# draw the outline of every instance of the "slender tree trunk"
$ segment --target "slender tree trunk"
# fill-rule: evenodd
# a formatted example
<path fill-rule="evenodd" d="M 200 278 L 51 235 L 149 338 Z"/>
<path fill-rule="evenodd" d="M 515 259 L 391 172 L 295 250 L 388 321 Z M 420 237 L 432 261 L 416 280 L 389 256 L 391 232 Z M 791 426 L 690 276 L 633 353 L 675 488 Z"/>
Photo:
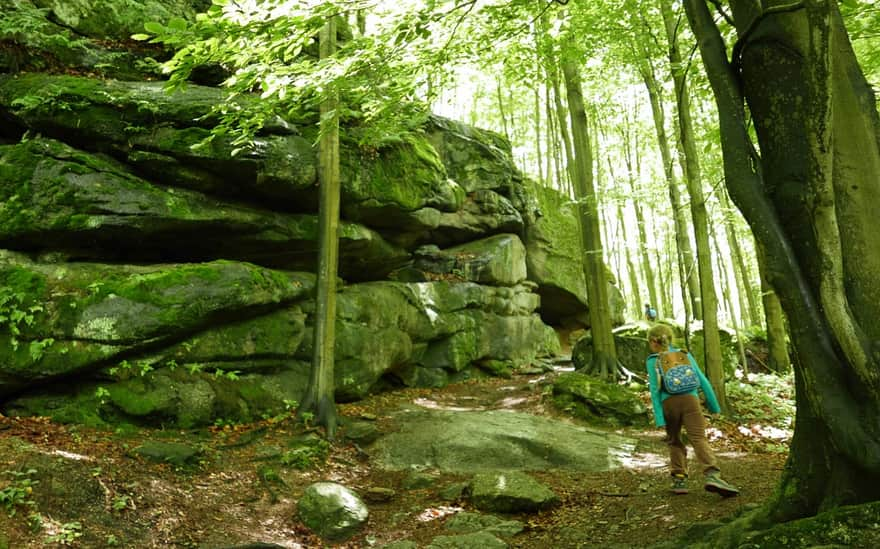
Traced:
<path fill-rule="evenodd" d="M 749 274 L 749 270 L 737 236 L 737 232 L 732 205 L 730 203 L 726 190 L 722 189 L 718 194 L 722 206 L 725 211 L 725 224 L 729 249 L 735 262 L 738 286 L 740 290 L 740 296 L 745 298 L 747 305 L 747 313 L 748 325 L 755 325 L 761 317 L 757 298 Z"/>
<path fill-rule="evenodd" d="M 768 366 L 772 371 L 782 374 L 791 371 L 791 361 L 788 349 L 786 324 L 783 310 L 779 298 L 768 281 L 764 273 L 765 269 L 763 255 L 758 247 L 758 262 L 762 293 L 768 349 Z"/>
<path fill-rule="evenodd" d="M 509 141 L 511 139 L 505 107 L 505 103 L 504 96 L 500 79 L 496 79 L 496 94 L 500 118 L 502 122 L 502 126 L 505 138 Z"/>
<path fill-rule="evenodd" d="M 574 154 L 572 150 L 572 142 L 569 130 L 567 111 L 562 101 L 561 92 L 561 88 L 558 69 L 554 66 L 548 67 L 548 76 L 550 77 L 552 86 L 556 112 L 559 125 L 560 133 L 563 143 L 567 168 L 565 172 L 567 176 L 569 196 L 573 194 L 572 158 Z"/>
<path fill-rule="evenodd" d="M 702 187 L 702 179 L 698 155 L 690 113 L 690 102 L 683 62 L 679 50 L 678 37 L 679 21 L 673 14 L 670 0 L 660 0 L 669 46 L 669 54 L 677 100 L 680 137 L 684 158 L 685 170 L 696 242 L 697 260 L 699 272 L 703 327 L 705 347 L 704 365 L 707 376 L 711 382 L 722 409 L 726 411 L 727 407 L 722 364 L 721 350 L 717 319 L 717 300 L 713 280 L 706 204 Z"/>
<path fill-rule="evenodd" d="M 657 286 L 655 272 L 659 276 L 659 265 L 655 265 L 650 258 L 645 218 L 642 206 L 639 201 L 633 200 L 633 209 L 637 223 L 639 247 L 645 280 L 645 286 L 632 296 L 640 302 L 646 297 L 650 304 L 661 313 L 658 295 L 656 290 Z M 636 196 L 638 191 L 636 182 L 635 163 L 633 159 L 634 139 L 630 132 L 629 121 L 627 116 L 621 129 L 621 139 L 623 146 L 624 159 L 627 170 L 627 177 L 631 195 Z M 647 289 L 647 296 L 641 292 Z M 642 302 L 636 306 L 641 308 Z"/>
<path fill-rule="evenodd" d="M 626 300 L 630 307 L 630 311 L 633 318 L 641 318 L 642 312 L 639 301 L 636 297 L 639 295 L 639 288 L 638 271 L 632 259 L 632 253 L 630 247 L 626 243 L 631 242 L 626 232 L 623 204 L 620 201 L 617 208 L 621 239 L 625 253 L 625 258 L 629 280 L 630 290 L 629 294 L 631 298 Z"/>
<path fill-rule="evenodd" d="M 724 296 L 727 311 L 730 318 L 730 323 L 734 330 L 736 337 L 740 363 L 745 371 L 747 365 L 747 360 L 745 352 L 744 339 L 741 329 L 740 317 L 737 313 L 733 297 L 734 293 L 737 293 L 737 280 L 735 275 L 736 267 L 732 265 L 728 267 L 727 263 L 721 249 L 720 237 L 715 229 L 714 226 L 710 226 L 712 240 L 714 244 L 713 248 L 715 252 L 715 261 L 717 265 L 717 270 L 720 274 L 720 283 L 721 295 Z"/>
<path fill-rule="evenodd" d="M 584 251 L 584 270 L 587 284 L 593 346 L 593 356 L 591 371 L 606 379 L 616 379 L 617 367 L 617 357 L 611 322 L 611 314 L 607 294 L 608 280 L 604 263 L 598 205 L 592 177 L 592 154 L 578 66 L 573 61 L 563 58 L 562 63 L 570 114 L 573 140 L 573 157 L 569 158 L 578 206 Z"/>
<path fill-rule="evenodd" d="M 546 120 L 544 136 L 545 140 L 545 157 L 546 165 L 545 169 L 546 179 L 545 185 L 550 185 L 553 180 L 553 162 L 554 152 L 553 145 L 555 128 L 553 122 L 552 107 L 550 97 L 550 89 L 545 80 L 543 87 L 544 91 L 544 109 Z"/>
<path fill-rule="evenodd" d="M 689 236 L 689 228 L 676 176 L 668 139 L 665 128 L 665 116 L 661 91 L 647 52 L 643 47 L 643 61 L 640 65 L 640 71 L 649 94 L 655 128 L 669 194 L 671 211 L 674 222 L 676 248 L 678 259 L 680 286 L 686 321 L 693 317 L 700 319 L 701 314 L 697 307 L 700 293 L 694 255 Z"/>
<path fill-rule="evenodd" d="M 339 121 L 337 111 L 337 98 L 331 97 L 321 103 L 321 136 L 319 146 L 320 189 L 319 208 L 319 253 L 316 286 L 316 304 L 314 321 L 313 358 L 309 383 L 302 403 L 298 410 L 298 416 L 302 418 L 307 413 L 314 415 L 315 423 L 324 427 L 328 438 L 334 439 L 337 419 L 334 395 L 334 359 L 336 304 L 336 285 L 338 261 L 338 234 L 340 215 Z M 332 56 L 336 48 L 336 20 L 331 17 L 320 32 L 319 41 L 321 59 Z"/>
<path fill-rule="evenodd" d="M 823 510 L 880 499 L 880 387 L 880 375 L 875 342 L 880 340 L 880 287 L 876 273 L 880 271 L 880 237 L 876 228 L 875 198 L 880 194 L 880 125 L 873 93 L 858 65 L 836 3 L 813 0 L 768 7 L 759 12 L 756 2 L 731 1 L 739 41 L 733 51 L 733 65 L 728 61 L 726 44 L 703 0 L 684 1 L 718 105 L 726 181 L 731 197 L 746 217 L 763 252 L 765 272 L 788 317 L 794 346 L 797 414 L 790 454 L 774 499 L 763 509 L 725 527 L 723 533 L 732 536 L 751 528 L 813 515 Z M 758 157 L 746 123 L 744 100 L 748 100 L 762 154 Z"/>

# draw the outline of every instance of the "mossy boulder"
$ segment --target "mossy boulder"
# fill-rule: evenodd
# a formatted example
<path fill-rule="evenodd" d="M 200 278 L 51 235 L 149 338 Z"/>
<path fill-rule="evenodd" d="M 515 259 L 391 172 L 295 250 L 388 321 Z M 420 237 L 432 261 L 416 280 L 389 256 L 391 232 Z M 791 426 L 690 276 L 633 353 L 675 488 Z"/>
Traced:
<path fill-rule="evenodd" d="M 111 3 L 104 0 L 32 0 L 34 5 L 50 10 L 56 20 L 65 27 L 75 30 L 78 34 L 103 39 L 128 39 L 133 34 L 143 32 L 144 22 L 152 22 L 166 23 L 173 18 L 181 18 L 194 19 L 196 11 L 195 7 L 204 6 L 205 2 L 194 0 L 115 0 Z"/>
<path fill-rule="evenodd" d="M 526 249 L 528 279 L 536 284 L 541 300 L 540 315 L 550 324 L 572 327 L 589 327 L 589 308 L 582 256 L 581 235 L 575 203 L 554 189 L 542 186 L 532 181 L 524 183 L 535 200 L 535 204 L 531 222 L 527 226 L 524 238 Z M 612 275 L 607 273 L 607 290 L 612 322 L 619 325 L 623 322 L 625 303 Z"/>
<path fill-rule="evenodd" d="M 493 512 L 511 513 L 534 512 L 547 508 L 559 503 L 559 497 L 549 488 L 525 473 L 518 471 L 506 471 L 502 472 L 477 473 L 470 483 L 470 500 L 477 509 Z"/>
<path fill-rule="evenodd" d="M 109 361 L 183 339 L 185 335 L 246 317 L 255 317 L 273 308 L 280 309 L 307 296 L 313 287 L 313 279 L 308 276 L 293 276 L 241 263 L 222 261 L 200 264 L 143 267 L 85 264 L 56 264 L 36 263 L 21 255 L 3 251 L 0 255 L 0 275 L 4 320 L 0 330 L 0 395 L 9 394 L 28 384 L 92 370 Z"/>
<path fill-rule="evenodd" d="M 644 375 L 645 361 L 650 352 L 647 346 L 647 331 L 651 326 L 645 322 L 638 322 L 617 327 L 612 331 L 618 360 L 625 369 L 640 375 Z M 588 366 L 592 358 L 592 339 L 590 334 L 586 333 L 575 341 L 572 348 L 572 362 L 576 370 L 580 370 Z"/>
<path fill-rule="evenodd" d="M 510 143 L 497 133 L 472 127 L 440 116 L 431 116 L 428 125 L 428 135 L 438 153 L 450 176 L 454 180 L 469 193 L 478 190 L 494 190 L 510 199 L 510 189 L 521 176 L 513 163 Z"/>
<path fill-rule="evenodd" d="M 576 372 L 569 372 L 559 376 L 553 384 L 553 402 L 560 408 L 589 421 L 622 425 L 643 425 L 647 423 L 647 410 L 636 392 L 624 386 L 599 380 Z"/>
<path fill-rule="evenodd" d="M 346 487 L 336 483 L 328 482 L 318 482 L 307 487 L 297 505 L 297 513 L 302 522 L 320 536 L 328 540 L 339 541 L 347 539 L 355 534 L 367 521 L 369 514 L 367 507 L 356 493 Z"/>
<path fill-rule="evenodd" d="M 141 262 L 204 261 L 219 257 L 257 262 L 268 266 L 296 270 L 314 270 L 317 248 L 318 224 L 316 215 L 271 213 L 232 202 L 223 202 L 199 192 L 154 185 L 129 173 L 119 164 L 49 139 L 36 139 L 16 145 L 0 147 L 0 241 L 8 247 L 32 251 L 52 250 L 85 259 Z M 389 244 L 378 234 L 360 225 L 344 222 L 340 229 L 341 274 L 354 278 L 380 276 L 408 258 L 406 252 Z"/>
<path fill-rule="evenodd" d="M 148 0 L 143 2 L 134 0 L 113 1 L 101 0 L 0 0 L 0 10 L 4 15 L 7 30 L 3 35 L 4 47 L 0 48 L 0 73 L 35 72 L 39 71 L 60 72 L 71 69 L 78 72 L 88 72 L 97 76 L 133 79 L 155 78 L 161 76 L 159 64 L 150 55 L 161 57 L 162 49 L 153 47 L 131 48 L 130 35 L 144 31 L 144 22 L 151 21 L 164 24 L 175 18 L 183 20 L 194 18 L 196 11 L 211 2 L 199 0 Z"/>
<path fill-rule="evenodd" d="M 469 281 L 497 286 L 513 286 L 526 279 L 526 249 L 517 235 L 509 234 L 501 234 L 441 250 L 435 246 L 424 246 L 415 251 L 414 268 L 436 275 L 459 278 Z"/>

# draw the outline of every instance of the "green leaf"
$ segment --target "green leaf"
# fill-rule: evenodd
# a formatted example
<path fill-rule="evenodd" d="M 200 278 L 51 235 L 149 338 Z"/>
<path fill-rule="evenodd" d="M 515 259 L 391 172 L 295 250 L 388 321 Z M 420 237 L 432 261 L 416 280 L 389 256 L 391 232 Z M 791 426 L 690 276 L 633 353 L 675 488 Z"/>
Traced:
<path fill-rule="evenodd" d="M 166 28 L 161 24 L 157 22 L 150 21 L 144 23 L 144 29 L 149 32 L 153 34 L 161 34 L 166 32 Z"/>
<path fill-rule="evenodd" d="M 153 37 L 152 36 L 147 34 L 132 34 L 130 38 L 137 41 L 144 41 L 148 40 Z"/>
<path fill-rule="evenodd" d="M 168 28 L 172 30 L 179 31 L 186 31 L 188 23 L 185 19 L 178 17 L 173 17 L 168 23 Z"/>

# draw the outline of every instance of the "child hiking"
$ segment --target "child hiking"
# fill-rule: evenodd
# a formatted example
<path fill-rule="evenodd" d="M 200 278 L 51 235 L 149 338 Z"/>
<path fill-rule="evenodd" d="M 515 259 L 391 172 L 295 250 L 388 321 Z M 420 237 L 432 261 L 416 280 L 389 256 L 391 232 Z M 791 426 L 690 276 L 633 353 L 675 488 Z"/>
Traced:
<path fill-rule="evenodd" d="M 704 474 L 704 490 L 717 493 L 724 497 L 734 496 L 740 493 L 737 489 L 722 479 L 714 455 L 709 446 L 705 433 L 706 423 L 701 407 L 696 386 L 704 392 L 709 410 L 714 414 L 721 411 L 710 383 L 700 369 L 692 355 L 672 346 L 673 333 L 669 326 L 661 324 L 653 327 L 648 331 L 648 342 L 651 353 L 646 360 L 646 366 L 656 426 L 666 428 L 670 457 L 670 472 L 672 476 L 672 492 L 676 494 L 687 494 L 687 449 L 681 437 L 681 429 L 685 430 Z M 681 385 L 681 389 L 675 388 L 676 384 Z M 678 356 L 680 363 L 675 363 Z M 669 367 L 668 373 L 663 372 Z"/>

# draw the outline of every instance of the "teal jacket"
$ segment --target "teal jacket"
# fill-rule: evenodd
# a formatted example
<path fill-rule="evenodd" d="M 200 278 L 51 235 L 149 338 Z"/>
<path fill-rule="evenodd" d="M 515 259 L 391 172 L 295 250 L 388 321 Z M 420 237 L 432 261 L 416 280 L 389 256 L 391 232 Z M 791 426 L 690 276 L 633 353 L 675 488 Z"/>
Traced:
<path fill-rule="evenodd" d="M 655 425 L 659 427 L 665 426 L 665 418 L 663 413 L 662 402 L 671 396 L 673 396 L 662 389 L 655 364 L 659 353 L 655 353 L 649 355 L 646 361 L 646 366 L 654 413 Z M 688 351 L 688 357 L 698 375 L 700 383 L 700 388 L 706 396 L 706 402 L 710 412 L 715 413 L 720 413 L 720 408 L 716 396 L 710 383 L 699 367 L 692 355 Z M 688 393 L 682 394 L 692 394 L 698 397 L 698 392 L 696 389 Z M 670 346 L 668 351 L 677 351 L 680 349 Z"/>

